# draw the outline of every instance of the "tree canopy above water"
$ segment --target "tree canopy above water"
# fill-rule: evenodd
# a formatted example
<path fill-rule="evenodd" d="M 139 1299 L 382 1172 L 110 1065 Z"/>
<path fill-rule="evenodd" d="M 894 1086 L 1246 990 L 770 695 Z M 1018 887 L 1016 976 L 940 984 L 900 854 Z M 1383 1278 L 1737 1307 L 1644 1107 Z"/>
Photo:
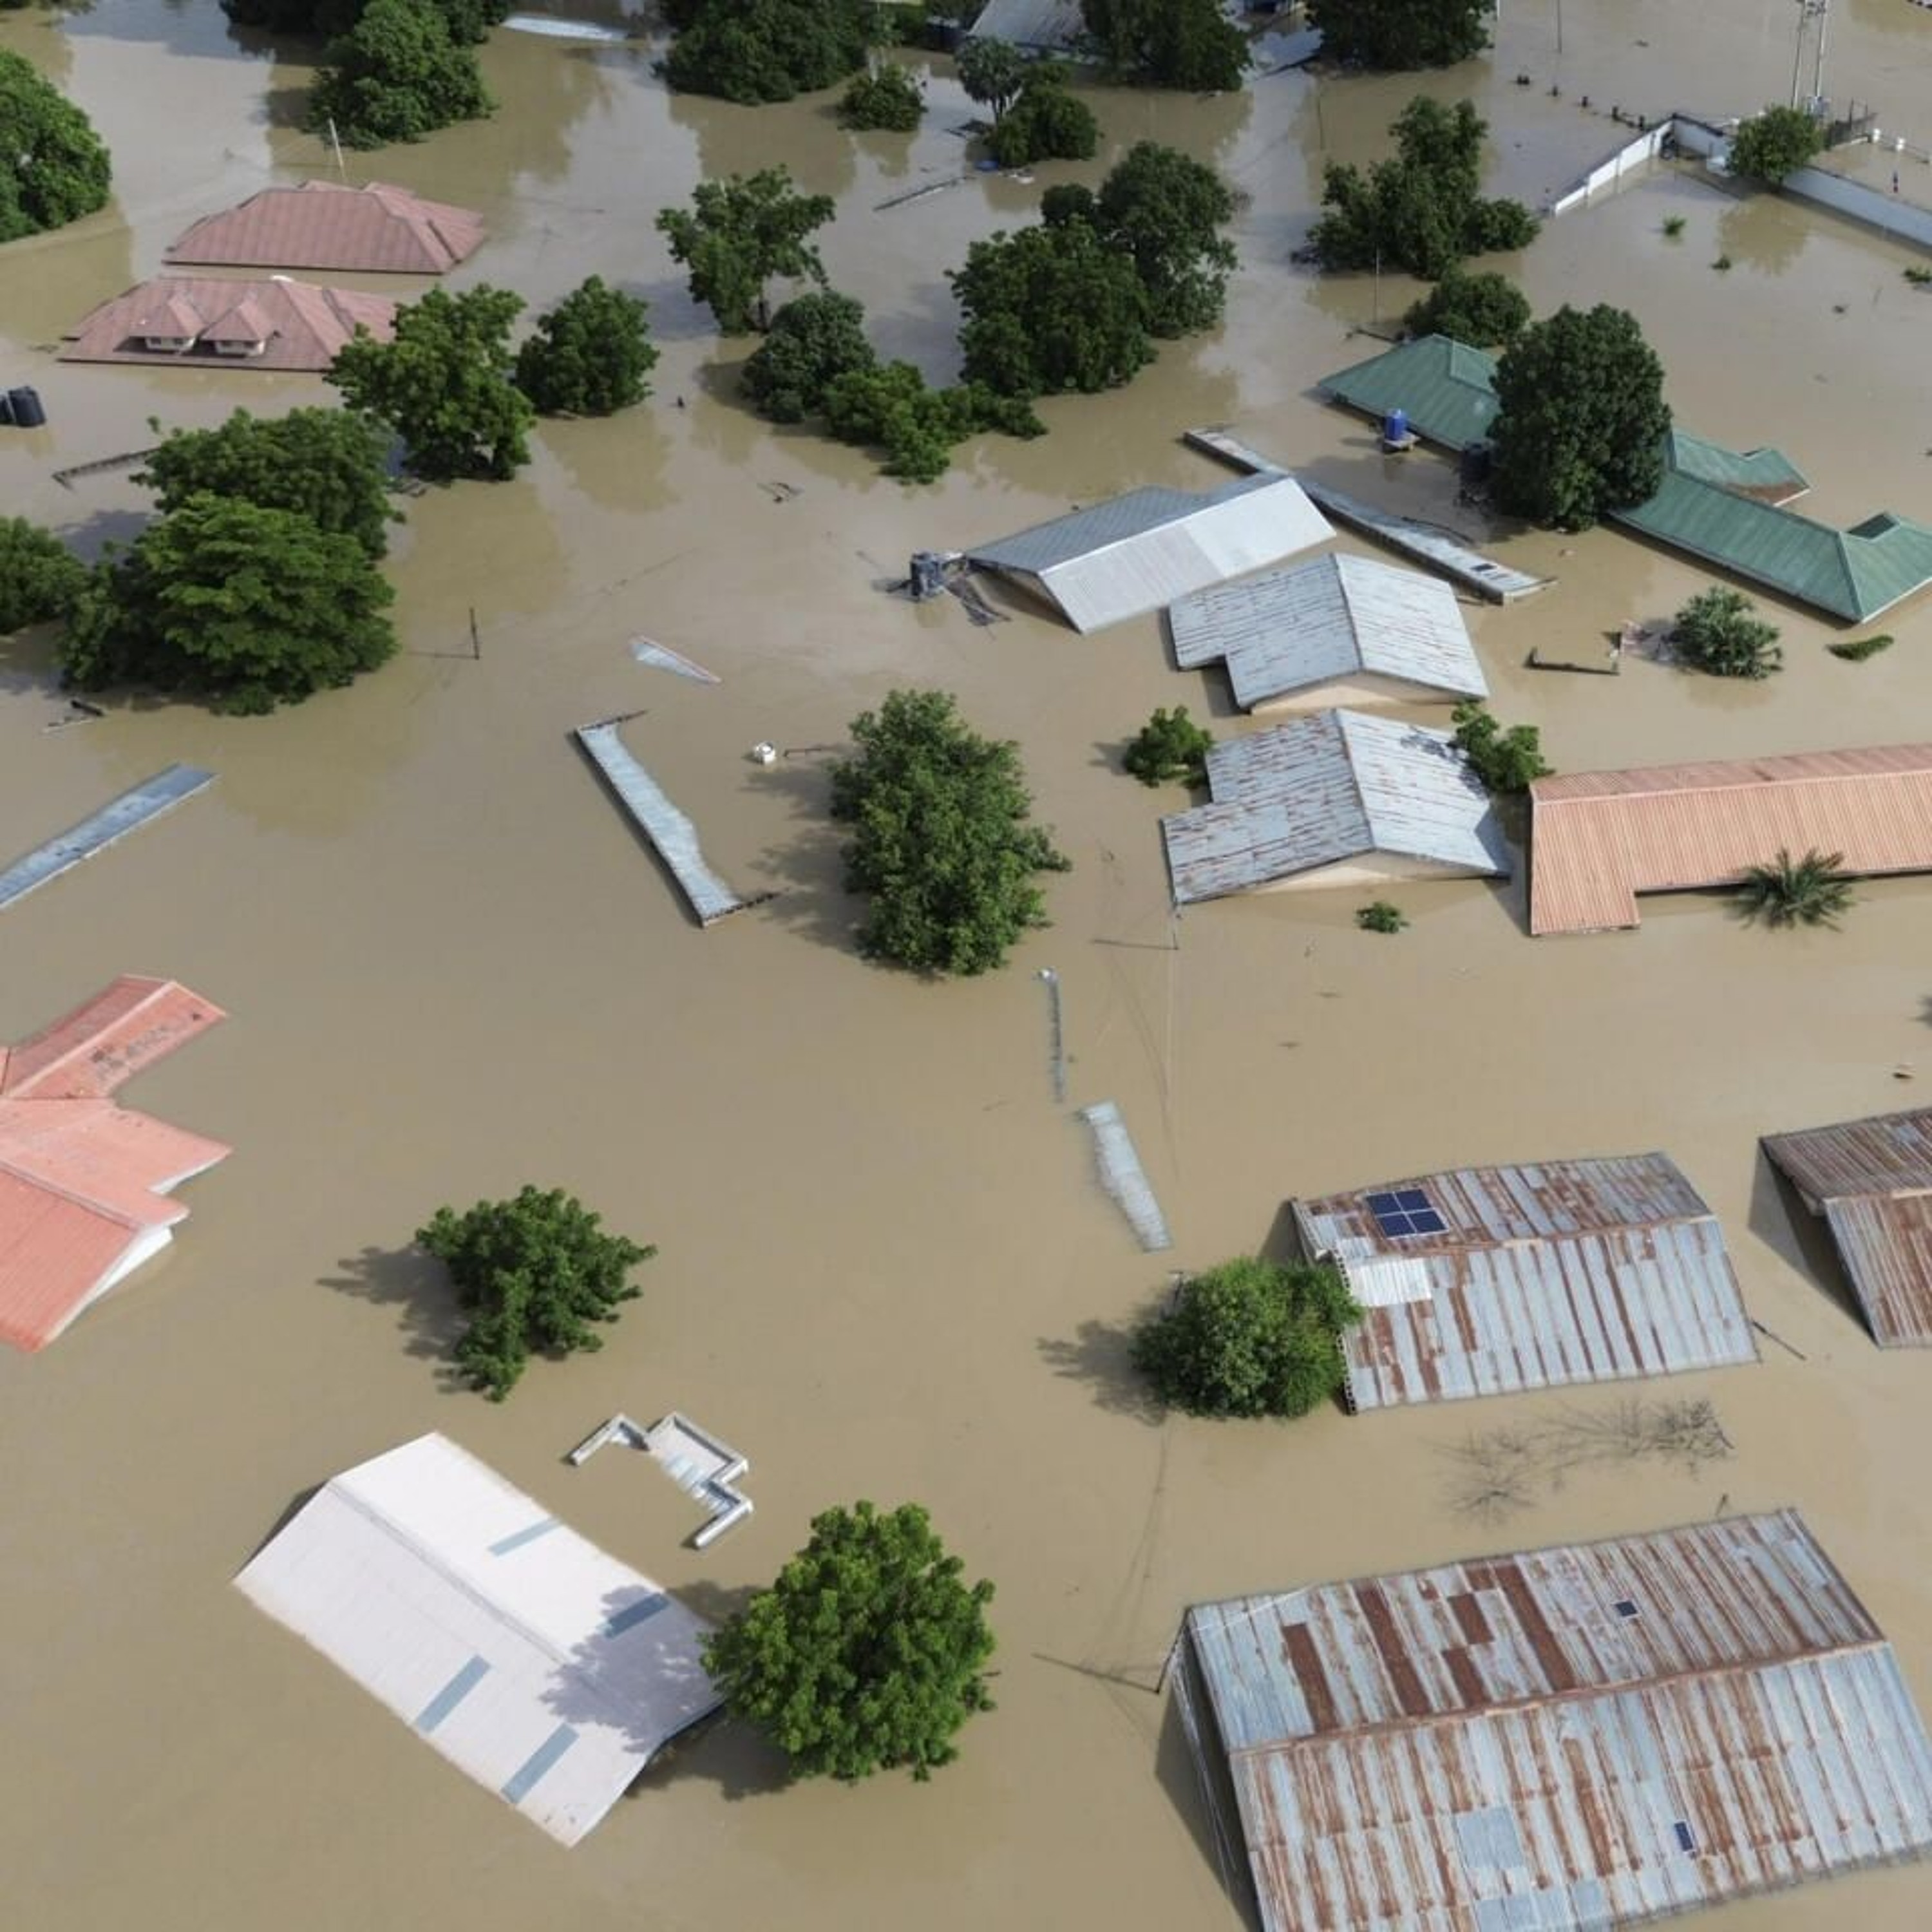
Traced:
<path fill-rule="evenodd" d="M 783 101 L 834 85 L 865 66 L 878 12 L 868 0 L 665 0 L 665 18 L 678 32 L 673 48 L 660 67 L 665 81 L 675 91 L 707 94 L 746 104 Z"/>
<path fill-rule="evenodd" d="M 1488 44 L 1492 0 L 1306 0 L 1307 23 L 1323 32 L 1322 55 L 1344 64 L 1389 70 L 1442 67 L 1470 58 Z"/>
<path fill-rule="evenodd" d="M 111 176 L 110 154 L 83 112 L 68 100 L 20 55 L 0 49 L 0 242 L 62 226 L 104 206 L 108 199 Z"/>
<path fill-rule="evenodd" d="M 668 238 L 673 258 L 687 269 L 690 296 L 710 308 L 722 332 L 732 334 L 769 326 L 766 286 L 774 278 L 808 278 L 823 287 L 826 281 L 824 266 L 808 236 L 833 218 L 836 206 L 830 196 L 796 193 L 789 171 L 781 165 L 745 176 L 698 183 L 692 194 L 693 208 L 661 210 L 656 225 Z"/>
<path fill-rule="evenodd" d="M 452 36 L 448 16 L 434 0 L 370 0 L 352 27 L 329 42 L 310 98 L 307 124 L 314 132 L 332 129 L 343 144 L 358 149 L 419 140 L 439 128 L 491 113 L 496 104 L 484 86 L 474 51 Z"/>

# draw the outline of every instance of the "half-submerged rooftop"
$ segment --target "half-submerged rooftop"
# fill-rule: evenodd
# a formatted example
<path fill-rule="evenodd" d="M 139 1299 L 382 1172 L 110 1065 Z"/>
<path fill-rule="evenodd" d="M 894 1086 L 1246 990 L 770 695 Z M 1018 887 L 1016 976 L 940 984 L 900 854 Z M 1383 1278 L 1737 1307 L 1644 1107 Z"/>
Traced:
<path fill-rule="evenodd" d="M 396 304 L 386 298 L 356 291 L 293 281 L 282 277 L 252 281 L 165 276 L 142 284 L 94 309 L 70 331 L 58 354 L 65 361 L 232 367 L 280 371 L 323 372 L 360 328 L 380 341 L 392 337 Z"/>
<path fill-rule="evenodd" d="M 1357 1410 L 1718 1367 L 1756 1360 L 1756 1345 L 1720 1224 L 1675 1163 L 1662 1154 L 1442 1172 L 1288 1204 L 1304 1255 L 1337 1264 L 1365 1317 L 1343 1336 L 1348 1406 Z"/>
<path fill-rule="evenodd" d="M 440 275 L 472 254 L 484 238 L 483 218 L 474 211 L 424 199 L 402 188 L 376 182 L 356 188 L 314 179 L 296 186 L 266 188 L 233 208 L 204 218 L 189 228 L 166 252 L 168 262 L 195 265 Z"/>
<path fill-rule="evenodd" d="M 1446 702 L 1486 697 L 1488 688 L 1454 593 L 1447 584 L 1408 569 L 1339 552 L 1181 598 L 1169 608 L 1169 624 L 1178 665 L 1184 670 L 1224 661 L 1236 703 L 1250 712 L 1342 704 Z"/>
<path fill-rule="evenodd" d="M 1921 1108 L 1768 1136 L 1762 1142 L 1767 1156 L 1796 1188 L 1809 1212 L 1823 1216 L 1874 1337 L 1881 1346 L 1932 1346 L 1932 1109 Z"/>
<path fill-rule="evenodd" d="M 1175 902 L 1185 904 L 1255 890 L 1366 884 L 1414 878 L 1510 876 L 1509 850 L 1490 800 L 1447 734 L 1358 712 L 1335 709 L 1215 745 L 1206 760 L 1212 802 L 1162 819 Z"/>
<path fill-rule="evenodd" d="M 1271 565 L 1333 536 L 1334 530 L 1291 476 L 1271 474 L 1247 476 L 1207 494 L 1156 488 L 1142 489 L 966 550 L 968 562 L 1007 577 L 1059 611 L 1076 630 L 1089 632 L 1158 608 L 1195 591 Z"/>
<path fill-rule="evenodd" d="M 1780 850 L 1838 854 L 1838 870 L 1856 877 L 1932 871 L 1932 743 L 1554 776 L 1532 783 L 1530 926 L 1533 934 L 1591 932 L 1637 926 L 1640 893 L 1734 887 L 1750 867 L 1774 861 Z"/>
<path fill-rule="evenodd" d="M 361 1684 L 443 1756 L 564 1844 L 574 1844 L 600 1820 L 663 1745 L 720 1705 L 699 1657 L 710 1626 L 636 1570 L 604 1553 L 449 1440 L 431 1432 L 332 1478 L 280 1528 L 236 1579 L 244 1594 Z"/>
<path fill-rule="evenodd" d="M 1932 1748 L 1889 1644 L 1795 1512 L 1787 1510 L 1202 1606 L 1187 1613 L 1174 1676 L 1228 1864 L 1245 1862 L 1264 1932 L 1603 1932 L 1862 1867 L 1922 1856 L 1932 1844 Z"/>

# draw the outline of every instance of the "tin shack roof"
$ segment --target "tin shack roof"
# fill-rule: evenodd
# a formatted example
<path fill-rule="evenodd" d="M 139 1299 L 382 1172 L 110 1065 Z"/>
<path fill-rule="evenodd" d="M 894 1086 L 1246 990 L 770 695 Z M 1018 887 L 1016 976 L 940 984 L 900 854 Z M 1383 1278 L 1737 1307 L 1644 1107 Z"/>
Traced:
<path fill-rule="evenodd" d="M 1373 1926 L 1381 1932 L 1488 1932 L 1624 1925 L 1873 1863 L 1921 1856 L 1932 1845 L 1932 1750 L 1888 1644 L 1793 1510 L 1784 1510 L 1198 1607 L 1186 1618 L 1182 1686 L 1206 1703 L 1193 1726 L 1213 1789 L 1231 1789 L 1266 1932 Z"/>
<path fill-rule="evenodd" d="M 968 31 L 969 38 L 998 40 L 1030 50 L 1065 51 L 1076 48 L 1088 35 L 1081 0 L 988 0 Z"/>
<path fill-rule="evenodd" d="M 1488 688 L 1454 592 L 1445 583 L 1394 566 L 1352 555 L 1333 554 L 1242 582 L 1212 588 L 1178 601 L 1169 610 L 1169 622 L 1178 664 L 1184 670 L 1225 659 L 1236 701 L 1245 709 L 1284 694 L 1365 673 L 1399 680 L 1450 698 L 1483 698 Z"/>
<path fill-rule="evenodd" d="M 1452 1170 L 1289 1204 L 1305 1252 L 1336 1260 L 1366 1316 L 1344 1339 L 1349 1406 L 1360 1409 L 1745 1364 L 1758 1354 L 1719 1223 L 1673 1162 L 1660 1153 L 1636 1156 Z"/>
<path fill-rule="evenodd" d="M 1556 776 L 1532 783 L 1530 927 L 1533 934 L 1587 932 L 1636 926 L 1639 893 L 1735 886 L 1750 866 L 1772 861 L 1780 850 L 1838 854 L 1840 869 L 1856 876 L 1932 871 L 1932 743 L 1917 744 Z"/>
<path fill-rule="evenodd" d="M 1208 756 L 1211 802 L 1162 819 L 1176 902 L 1188 903 L 1247 890 L 1308 871 L 1380 854 L 1436 866 L 1446 876 L 1509 876 L 1508 850 L 1489 799 L 1445 734 L 1355 711 L 1334 709 L 1216 745 Z"/>
<path fill-rule="evenodd" d="M 1822 1214 L 1874 1336 L 1881 1346 L 1932 1345 L 1932 1110 L 1912 1110 L 1764 1138 L 1765 1153 L 1797 1188 L 1812 1212 Z"/>
<path fill-rule="evenodd" d="M 460 263 L 479 245 L 484 233 L 482 217 L 474 211 L 426 200 L 403 188 L 376 182 L 356 188 L 313 179 L 295 186 L 264 188 L 238 205 L 198 220 L 166 250 L 169 262 L 196 265 L 440 274 Z"/>

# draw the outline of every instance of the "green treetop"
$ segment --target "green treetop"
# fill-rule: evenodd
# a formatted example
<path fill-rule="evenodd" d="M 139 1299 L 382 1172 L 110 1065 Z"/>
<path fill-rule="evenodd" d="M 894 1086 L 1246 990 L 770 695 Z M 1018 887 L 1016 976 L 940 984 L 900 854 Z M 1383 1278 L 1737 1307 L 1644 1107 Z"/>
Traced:
<path fill-rule="evenodd" d="M 1016 46 L 991 36 L 968 38 L 961 44 L 955 57 L 958 78 L 970 100 L 990 108 L 997 123 L 1020 92 L 1030 64 Z"/>
<path fill-rule="evenodd" d="M 836 206 L 829 196 L 796 194 L 787 169 L 778 166 L 719 182 L 701 182 L 694 191 L 692 210 L 665 208 L 657 216 L 656 226 L 668 237 L 673 258 L 687 269 L 691 296 L 711 308 L 722 332 L 733 334 L 769 326 L 766 286 L 773 278 L 808 278 L 823 287 L 826 278 L 819 254 L 807 238 L 833 218 Z"/>
<path fill-rule="evenodd" d="M 828 386 L 841 375 L 872 369 L 877 358 L 864 332 L 864 310 L 858 300 L 827 289 L 800 296 L 778 309 L 764 338 L 745 364 L 740 377 L 744 390 L 760 414 L 774 422 L 795 424 L 820 411 Z"/>
<path fill-rule="evenodd" d="M 1236 264 L 1235 250 L 1220 232 L 1235 213 L 1233 196 L 1226 184 L 1213 169 L 1175 150 L 1151 142 L 1138 142 L 1106 177 L 1097 196 L 1097 218 L 1102 235 L 1131 256 L 1148 299 L 1148 327 L 1157 338 L 1178 337 L 1214 327 L 1222 318 L 1227 275 Z"/>
<path fill-rule="evenodd" d="M 1190 718 L 1185 705 L 1172 710 L 1157 709 L 1127 748 L 1122 759 L 1126 770 L 1149 787 L 1180 779 L 1197 787 L 1207 784 L 1206 758 L 1214 742 L 1210 734 Z"/>
<path fill-rule="evenodd" d="M 1323 32 L 1322 55 L 1345 64 L 1392 70 L 1445 66 L 1470 58 L 1488 44 L 1492 0 L 1306 0 L 1306 23 Z"/>
<path fill-rule="evenodd" d="M 111 172 L 109 154 L 82 111 L 67 100 L 20 54 L 0 49 L 0 242 L 59 227 L 100 208 L 108 200 Z"/>
<path fill-rule="evenodd" d="M 1744 594 L 1730 586 L 1714 586 L 1690 598 L 1676 614 L 1670 641 L 1678 658 L 1709 674 L 1761 680 L 1782 668 L 1778 628 L 1756 614 L 1754 608 Z"/>
<path fill-rule="evenodd" d="M 1728 166 L 1732 175 L 1775 186 L 1792 172 L 1810 162 L 1824 146 L 1824 132 L 1819 122 L 1807 112 L 1792 106 L 1772 106 L 1738 124 L 1729 149 Z"/>
<path fill-rule="evenodd" d="M 486 116 L 494 109 L 472 49 L 453 39 L 448 17 L 432 0 L 370 0 L 353 27 L 327 45 L 325 64 L 311 92 L 307 125 L 318 133 L 332 127 L 343 144 L 358 149 L 420 140 L 440 128 Z"/>
<path fill-rule="evenodd" d="M 864 66 L 878 19 L 871 0 L 667 0 L 664 15 L 678 36 L 661 70 L 670 88 L 748 104 L 787 100 L 798 94 L 827 88 Z"/>
<path fill-rule="evenodd" d="M 1226 17 L 1219 0 L 1081 0 L 1084 23 L 1113 66 L 1145 86 L 1197 92 L 1232 91 L 1242 86 L 1248 57 L 1247 38 Z"/>
<path fill-rule="evenodd" d="M 1552 769 L 1542 758 L 1538 728 L 1520 725 L 1504 728 L 1480 701 L 1466 700 L 1456 706 L 1452 713 L 1454 742 L 1480 782 L 1492 794 L 1506 796 L 1524 792 L 1536 778 L 1550 775 Z"/>
<path fill-rule="evenodd" d="M 998 118 L 986 142 L 988 155 L 1003 167 L 1023 167 L 1043 159 L 1088 159 L 1097 151 L 1100 125 L 1089 106 L 1070 89 L 1071 72 L 1061 63 L 1042 62 L 1030 67 L 1007 110 Z"/>
<path fill-rule="evenodd" d="M 1516 339 L 1532 320 L 1530 304 L 1521 290 L 1504 276 L 1492 272 L 1469 273 L 1453 268 L 1405 315 L 1404 326 L 1412 335 L 1442 334 L 1478 348 L 1505 345 Z"/>
<path fill-rule="evenodd" d="M 538 320 L 535 333 L 522 344 L 516 360 L 515 382 L 540 414 L 602 417 L 637 404 L 650 394 L 648 376 L 658 355 L 649 336 L 646 303 L 606 284 L 593 274 Z"/>
<path fill-rule="evenodd" d="M 840 118 L 844 125 L 856 130 L 909 132 L 918 128 L 926 106 L 923 92 L 910 74 L 902 66 L 888 62 L 874 66 L 852 80 L 840 104 Z"/>
<path fill-rule="evenodd" d="M 57 537 L 22 518 L 0 518 L 0 636 L 66 615 L 88 580 L 88 571 Z"/>

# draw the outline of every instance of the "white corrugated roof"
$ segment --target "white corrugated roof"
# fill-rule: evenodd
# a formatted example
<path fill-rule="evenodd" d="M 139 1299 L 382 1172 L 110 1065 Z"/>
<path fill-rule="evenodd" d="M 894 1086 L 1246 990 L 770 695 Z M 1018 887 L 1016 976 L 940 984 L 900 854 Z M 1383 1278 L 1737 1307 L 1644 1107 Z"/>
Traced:
<path fill-rule="evenodd" d="M 1292 477 L 1266 474 L 1243 478 L 1209 494 L 1155 489 L 1138 490 L 967 551 L 969 562 L 1030 578 L 1078 631 L 1090 632 L 1161 607 L 1210 585 L 1268 566 L 1334 535 L 1332 528 Z"/>
<path fill-rule="evenodd" d="M 1455 698 L 1484 698 L 1488 689 L 1454 593 L 1447 585 L 1414 572 L 1353 555 L 1330 554 L 1241 583 L 1216 586 L 1176 602 L 1168 614 L 1178 664 L 1184 670 L 1225 658 L 1236 700 L 1246 710 L 1279 696 L 1365 672 L 1400 680 Z"/>
<path fill-rule="evenodd" d="M 460 1768 L 567 1845 L 592 1829 L 662 1744 L 720 1704 L 698 1658 L 709 1626 L 647 1579 L 598 1549 L 448 1439 L 432 1432 L 332 1478 L 256 1556 L 236 1580 L 256 1604 L 315 1646 Z"/>
<path fill-rule="evenodd" d="M 1060 50 L 1072 47 L 1087 33 L 1081 0 L 988 0 L 969 30 L 969 38 L 996 39 L 1028 49 Z"/>

